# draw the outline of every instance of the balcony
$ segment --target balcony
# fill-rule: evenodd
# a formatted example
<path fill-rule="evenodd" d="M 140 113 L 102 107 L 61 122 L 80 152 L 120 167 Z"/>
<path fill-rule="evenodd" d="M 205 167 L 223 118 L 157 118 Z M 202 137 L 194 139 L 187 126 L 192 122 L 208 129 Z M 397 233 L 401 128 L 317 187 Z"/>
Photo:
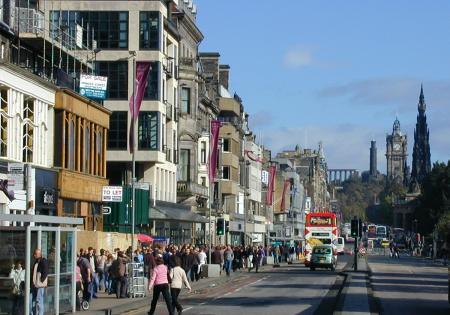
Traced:
<path fill-rule="evenodd" d="M 174 77 L 174 71 L 175 67 L 174 65 L 174 61 L 172 57 L 165 57 L 163 60 L 163 69 L 166 74 L 169 78 Z"/>
<path fill-rule="evenodd" d="M 208 198 L 208 187 L 195 183 L 187 181 L 178 181 L 177 184 L 177 194 L 181 196 L 181 195 L 188 196 L 186 195 L 195 196 L 201 196 L 207 198 Z"/>

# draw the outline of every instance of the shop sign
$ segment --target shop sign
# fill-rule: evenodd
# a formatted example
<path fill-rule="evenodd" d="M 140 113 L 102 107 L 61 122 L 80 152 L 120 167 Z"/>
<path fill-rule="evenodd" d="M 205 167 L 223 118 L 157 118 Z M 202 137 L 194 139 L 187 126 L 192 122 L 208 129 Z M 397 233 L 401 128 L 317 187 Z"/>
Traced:
<path fill-rule="evenodd" d="M 108 77 L 90 75 L 88 74 L 80 74 L 80 86 L 79 84 L 80 91 L 80 95 L 93 99 L 98 99 L 102 100 L 106 99 L 107 83 Z"/>
<path fill-rule="evenodd" d="M 24 188 L 24 164 L 20 163 L 8 163 L 8 190 L 12 191 L 19 190 L 23 190 Z"/>
<path fill-rule="evenodd" d="M 270 172 L 263 170 L 261 174 L 261 179 L 263 184 L 268 185 L 269 181 L 269 173 Z"/>
<path fill-rule="evenodd" d="M 123 190 L 121 186 L 103 186 L 102 193 L 102 201 L 105 202 L 122 202 L 122 200 Z"/>

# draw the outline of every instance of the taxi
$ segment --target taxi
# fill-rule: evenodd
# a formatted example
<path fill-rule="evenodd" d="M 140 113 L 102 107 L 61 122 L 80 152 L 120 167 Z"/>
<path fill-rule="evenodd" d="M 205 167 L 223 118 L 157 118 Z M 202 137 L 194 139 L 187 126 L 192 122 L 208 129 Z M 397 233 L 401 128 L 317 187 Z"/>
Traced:
<path fill-rule="evenodd" d="M 333 272 L 336 268 L 337 264 L 337 254 L 335 250 L 332 245 L 318 245 L 313 248 L 311 255 L 310 270 L 313 271 L 317 268 L 330 268 Z"/>

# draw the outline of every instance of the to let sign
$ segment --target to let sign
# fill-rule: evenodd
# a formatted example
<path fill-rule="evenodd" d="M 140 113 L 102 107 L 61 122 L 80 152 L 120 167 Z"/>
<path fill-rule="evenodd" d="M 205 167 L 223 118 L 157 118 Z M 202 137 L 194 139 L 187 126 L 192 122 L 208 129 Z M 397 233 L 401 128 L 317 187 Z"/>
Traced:
<path fill-rule="evenodd" d="M 102 193 L 102 201 L 105 202 L 122 202 L 122 199 L 123 191 L 121 186 L 103 186 Z"/>

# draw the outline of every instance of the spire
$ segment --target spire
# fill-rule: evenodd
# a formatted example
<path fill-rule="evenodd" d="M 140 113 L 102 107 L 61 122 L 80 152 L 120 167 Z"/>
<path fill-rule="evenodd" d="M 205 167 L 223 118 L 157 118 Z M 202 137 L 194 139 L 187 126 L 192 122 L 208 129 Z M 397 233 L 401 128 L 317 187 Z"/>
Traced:
<path fill-rule="evenodd" d="M 420 112 L 421 111 L 425 112 L 426 108 L 426 104 L 424 98 L 423 88 L 423 84 L 421 82 L 421 89 L 419 98 L 419 102 L 418 107 Z"/>
<path fill-rule="evenodd" d="M 393 129 L 393 133 L 399 133 L 401 132 L 400 127 L 400 123 L 398 119 L 398 118 L 397 116 L 395 122 L 394 120 Z"/>

